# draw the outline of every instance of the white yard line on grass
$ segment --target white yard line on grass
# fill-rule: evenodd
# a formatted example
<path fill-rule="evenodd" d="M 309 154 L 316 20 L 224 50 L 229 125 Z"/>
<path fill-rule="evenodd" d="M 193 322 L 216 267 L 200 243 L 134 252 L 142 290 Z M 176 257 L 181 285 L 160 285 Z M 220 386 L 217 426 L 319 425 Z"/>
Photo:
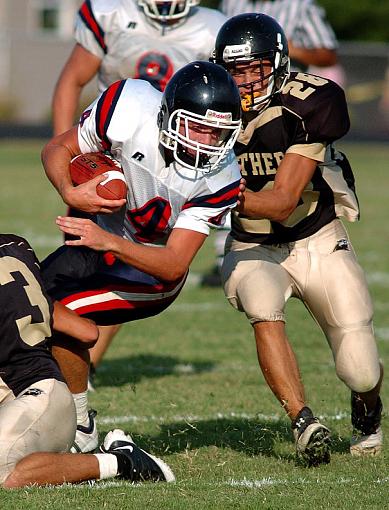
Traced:
<path fill-rule="evenodd" d="M 382 340 L 387 341 L 389 340 L 389 327 L 376 327 L 375 329 L 375 333 L 378 339 Z"/>
<path fill-rule="evenodd" d="M 367 272 L 366 276 L 369 284 L 373 284 L 382 286 L 387 287 L 389 286 L 389 272 L 380 271 L 371 272 Z M 199 286 L 202 276 L 202 274 L 195 272 L 191 271 L 188 276 L 187 280 L 186 285 L 193 286 Z"/>
<path fill-rule="evenodd" d="M 260 480 L 250 480 L 245 478 L 242 480 L 236 480 L 232 479 L 224 483 L 224 485 L 230 485 L 234 487 L 243 487 L 251 489 L 262 489 L 269 486 L 282 485 L 290 486 L 291 484 L 296 485 L 304 484 L 305 485 L 314 485 L 318 484 L 323 485 L 325 482 L 332 485 L 337 484 L 347 484 L 356 483 L 360 484 L 362 480 L 355 478 L 343 478 L 323 480 L 322 478 L 316 480 L 312 480 L 301 478 L 295 480 L 291 479 L 274 479 L 270 477 L 267 477 Z M 388 477 L 375 480 L 368 483 L 385 484 L 389 483 L 389 479 Z"/>
<path fill-rule="evenodd" d="M 286 421 L 286 416 L 279 414 L 245 413 L 232 411 L 228 413 L 217 413 L 209 415 L 184 415 L 162 416 L 157 416 L 153 415 L 147 416 L 128 415 L 118 416 L 98 416 L 96 419 L 99 424 L 108 425 L 117 424 L 142 422 L 140 423 L 151 422 L 161 423 L 182 422 L 189 423 L 194 422 L 198 422 L 214 420 L 235 419 L 257 420 L 264 421 L 281 422 Z M 344 419 L 349 419 L 351 413 L 347 412 L 341 411 L 335 414 L 329 415 L 324 414 L 319 416 L 320 419 L 331 421 L 338 421 Z"/>
<path fill-rule="evenodd" d="M 367 275 L 367 280 L 369 284 L 372 284 L 387 287 L 389 286 L 389 273 L 385 272 L 380 272 L 376 271 L 378 272 L 368 272 Z"/>
<path fill-rule="evenodd" d="M 303 478 L 291 479 L 280 479 L 269 477 L 256 480 L 252 480 L 244 478 L 240 480 L 231 479 L 225 482 L 222 482 L 216 485 L 222 486 L 241 487 L 248 489 L 262 489 L 274 486 L 307 485 L 330 484 L 331 486 L 339 484 L 361 484 L 361 479 L 357 478 L 339 478 L 335 479 L 331 478 L 326 480 L 322 478 L 313 480 Z M 72 488 L 73 489 L 86 489 L 86 488 L 98 490 L 110 488 L 124 487 L 129 488 L 129 481 L 113 479 L 112 480 L 96 481 L 92 481 L 81 484 L 65 484 L 58 486 L 54 486 L 46 487 L 45 490 L 59 490 Z M 148 491 L 150 486 L 146 483 L 130 484 L 130 490 L 146 488 Z M 389 477 L 381 478 L 368 483 L 381 484 L 389 484 Z M 210 483 L 214 489 L 216 483 Z M 179 479 L 176 484 L 180 483 Z M 26 491 L 30 490 L 28 487 Z"/>

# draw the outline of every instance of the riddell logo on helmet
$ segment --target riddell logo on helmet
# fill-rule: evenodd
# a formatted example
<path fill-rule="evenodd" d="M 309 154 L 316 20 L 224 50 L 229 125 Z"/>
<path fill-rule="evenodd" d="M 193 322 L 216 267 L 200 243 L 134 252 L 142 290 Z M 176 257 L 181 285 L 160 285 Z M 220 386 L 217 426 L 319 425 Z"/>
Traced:
<path fill-rule="evenodd" d="M 250 56 L 251 52 L 251 46 L 248 44 L 245 44 L 241 45 L 234 45 L 226 46 L 223 52 L 223 58 L 226 59 L 233 57 L 242 56 Z"/>
<path fill-rule="evenodd" d="M 226 121 L 231 121 L 232 119 L 232 114 L 229 112 L 219 112 L 212 110 L 210 110 L 208 109 L 205 116 L 208 119 L 212 120 L 214 119 Z"/>

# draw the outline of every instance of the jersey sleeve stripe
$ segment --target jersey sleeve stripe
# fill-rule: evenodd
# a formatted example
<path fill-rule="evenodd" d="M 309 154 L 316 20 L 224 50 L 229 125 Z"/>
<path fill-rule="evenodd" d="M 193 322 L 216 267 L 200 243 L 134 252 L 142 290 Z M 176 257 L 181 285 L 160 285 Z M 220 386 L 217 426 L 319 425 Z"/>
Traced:
<path fill-rule="evenodd" d="M 94 37 L 101 48 L 106 55 L 108 50 L 104 39 L 105 35 L 104 31 L 98 23 L 93 13 L 90 0 L 86 0 L 81 7 L 79 11 L 79 15 L 88 29 L 93 33 Z"/>
<path fill-rule="evenodd" d="M 184 210 L 193 207 L 204 207 L 219 208 L 228 206 L 234 204 L 237 200 L 238 195 L 239 191 L 239 187 L 240 181 L 235 181 L 235 182 L 213 194 L 197 197 L 190 201 L 186 202 L 182 208 Z"/>
<path fill-rule="evenodd" d="M 98 102 L 96 109 L 96 129 L 98 137 L 101 139 L 105 150 L 109 150 L 111 147 L 111 143 L 107 135 L 108 128 L 114 111 L 119 98 L 126 81 L 122 80 L 123 81 L 118 81 L 113 84 L 103 93 Z"/>

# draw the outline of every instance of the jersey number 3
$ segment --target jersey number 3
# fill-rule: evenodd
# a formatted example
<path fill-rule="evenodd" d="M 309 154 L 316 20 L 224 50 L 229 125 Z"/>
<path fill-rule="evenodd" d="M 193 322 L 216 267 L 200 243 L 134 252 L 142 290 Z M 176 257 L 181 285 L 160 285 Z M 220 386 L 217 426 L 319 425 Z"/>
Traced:
<path fill-rule="evenodd" d="M 39 283 L 33 274 L 24 263 L 15 257 L 5 256 L 0 259 L 0 285 L 13 285 L 12 291 L 14 294 L 15 303 L 17 301 L 20 312 L 20 317 L 16 319 L 16 325 L 19 331 L 20 338 L 28 345 L 33 346 L 42 342 L 51 336 L 50 323 L 50 313 L 48 301 L 43 294 Z"/>

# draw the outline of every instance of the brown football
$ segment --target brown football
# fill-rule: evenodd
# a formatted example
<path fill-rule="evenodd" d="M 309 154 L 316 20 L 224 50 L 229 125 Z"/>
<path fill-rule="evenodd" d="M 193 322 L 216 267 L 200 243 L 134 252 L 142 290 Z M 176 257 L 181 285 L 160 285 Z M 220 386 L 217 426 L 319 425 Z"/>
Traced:
<path fill-rule="evenodd" d="M 106 199 L 122 199 L 127 197 L 127 187 L 123 172 L 118 163 L 104 154 L 99 152 L 91 153 L 81 154 L 72 159 L 70 166 L 70 173 L 73 184 L 77 186 L 86 182 L 101 174 L 106 174 L 107 178 L 98 185 L 96 189 L 99 196 Z"/>

